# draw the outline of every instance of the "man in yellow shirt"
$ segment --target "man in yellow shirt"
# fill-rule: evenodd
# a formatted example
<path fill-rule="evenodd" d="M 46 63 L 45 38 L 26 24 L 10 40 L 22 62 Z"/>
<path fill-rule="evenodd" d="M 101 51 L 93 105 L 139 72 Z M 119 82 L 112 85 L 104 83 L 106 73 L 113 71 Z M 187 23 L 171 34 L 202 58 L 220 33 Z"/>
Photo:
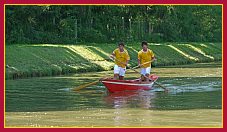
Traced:
<path fill-rule="evenodd" d="M 130 59 L 130 55 L 129 57 L 127 50 L 124 48 L 124 44 L 125 43 L 121 42 L 118 44 L 118 48 L 114 50 L 111 56 L 110 57 L 115 59 L 114 74 L 114 79 L 118 79 L 119 77 L 119 80 L 123 80 L 125 75 L 126 69 L 126 67 Z"/>
<path fill-rule="evenodd" d="M 144 81 L 149 82 L 149 79 L 148 79 L 143 76 L 149 77 L 151 69 L 151 64 L 152 60 L 156 59 L 155 58 L 154 54 L 152 50 L 148 49 L 148 43 L 144 41 L 143 43 L 142 41 L 142 50 L 138 52 L 138 65 L 142 65 L 140 66 L 141 68 L 141 81 Z"/>

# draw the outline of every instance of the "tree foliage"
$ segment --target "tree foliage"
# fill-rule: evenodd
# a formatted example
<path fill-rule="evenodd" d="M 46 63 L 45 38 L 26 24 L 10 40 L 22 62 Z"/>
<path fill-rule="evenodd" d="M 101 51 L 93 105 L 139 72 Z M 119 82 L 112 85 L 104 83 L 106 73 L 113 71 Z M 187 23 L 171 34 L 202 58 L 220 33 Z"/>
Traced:
<path fill-rule="evenodd" d="M 6 44 L 25 43 L 50 43 L 54 44 L 56 43 L 71 44 L 87 42 L 106 43 L 120 41 L 125 41 L 129 42 L 146 40 L 150 42 L 222 42 L 222 6 L 216 6 L 203 5 L 197 6 L 189 5 L 185 6 L 175 5 L 176 6 L 167 5 L 118 5 L 120 6 L 114 5 L 106 6 L 101 5 L 87 6 L 78 5 L 68 6 L 49 5 L 37 6 L 28 6 L 6 5 Z"/>

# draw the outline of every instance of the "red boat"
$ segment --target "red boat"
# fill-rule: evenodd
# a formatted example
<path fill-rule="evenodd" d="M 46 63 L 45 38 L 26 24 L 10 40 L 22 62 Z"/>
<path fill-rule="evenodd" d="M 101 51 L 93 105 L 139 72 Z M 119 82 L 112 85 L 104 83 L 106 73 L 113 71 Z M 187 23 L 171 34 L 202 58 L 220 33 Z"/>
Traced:
<path fill-rule="evenodd" d="M 151 90 L 154 84 L 154 83 L 158 78 L 158 76 L 154 75 L 150 75 L 150 77 L 148 78 L 152 79 L 148 82 L 150 83 L 142 83 L 138 80 L 140 79 L 130 80 L 115 80 L 111 78 L 109 78 L 101 80 L 101 81 L 105 86 L 108 90 L 108 91 L 113 93 L 114 92 L 124 91 L 129 90 Z"/>

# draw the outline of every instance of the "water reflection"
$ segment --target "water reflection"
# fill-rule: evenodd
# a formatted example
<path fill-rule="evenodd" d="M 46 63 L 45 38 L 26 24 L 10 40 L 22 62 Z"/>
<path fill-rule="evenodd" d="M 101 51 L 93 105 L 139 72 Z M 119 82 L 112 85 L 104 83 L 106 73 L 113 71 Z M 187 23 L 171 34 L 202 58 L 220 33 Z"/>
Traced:
<path fill-rule="evenodd" d="M 154 98 L 156 98 L 156 93 L 151 91 L 147 91 L 141 90 L 139 91 L 125 91 L 112 93 L 108 93 L 108 94 L 104 99 L 107 105 L 111 105 L 113 109 L 114 108 L 142 108 L 147 109 L 156 107 L 154 105 Z"/>

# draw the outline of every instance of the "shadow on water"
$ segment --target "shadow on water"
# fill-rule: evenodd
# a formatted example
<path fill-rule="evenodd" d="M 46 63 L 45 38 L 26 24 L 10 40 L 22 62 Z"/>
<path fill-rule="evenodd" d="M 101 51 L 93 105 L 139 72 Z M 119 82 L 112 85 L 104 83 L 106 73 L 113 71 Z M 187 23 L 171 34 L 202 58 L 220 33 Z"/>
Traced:
<path fill-rule="evenodd" d="M 84 82 L 84 79 L 76 78 L 53 78 L 38 78 L 15 80 L 6 80 L 6 112 L 23 112 L 52 111 L 72 111 L 85 109 L 100 108 L 116 109 L 119 108 L 132 108 L 167 110 L 199 109 L 222 109 L 222 79 L 219 77 L 178 77 L 170 78 L 164 77 L 159 79 L 158 81 L 170 90 L 168 93 L 162 92 L 164 90 L 155 85 L 155 89 L 150 91 L 138 91 L 114 93 L 108 93 L 103 85 L 93 86 L 89 87 L 78 92 L 73 92 L 72 90 L 73 86 L 76 86 Z"/>

